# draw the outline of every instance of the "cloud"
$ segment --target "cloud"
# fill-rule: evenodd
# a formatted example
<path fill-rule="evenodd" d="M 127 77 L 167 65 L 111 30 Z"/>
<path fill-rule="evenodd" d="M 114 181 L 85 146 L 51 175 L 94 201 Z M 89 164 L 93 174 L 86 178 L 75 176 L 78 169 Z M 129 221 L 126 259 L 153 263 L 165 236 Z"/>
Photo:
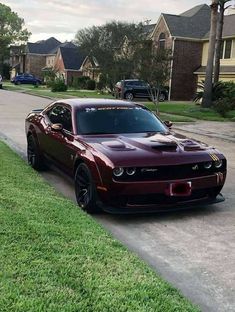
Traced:
<path fill-rule="evenodd" d="M 100 25 L 111 20 L 123 20 L 131 22 L 136 22 L 143 21 L 147 19 L 151 19 L 151 23 L 156 23 L 161 12 L 174 14 L 178 14 L 196 5 L 206 2 L 202 0 L 165 0 L 160 3 L 154 0 L 147 0 L 143 1 L 105 0 L 74 0 L 73 2 L 70 0 L 22 0 L 18 1 L 12 0 L 1 0 L 1 3 L 8 5 L 13 11 L 17 12 L 19 16 L 24 18 L 27 29 L 33 33 L 30 41 L 47 38 L 52 35 L 60 40 L 69 40 L 74 37 L 77 30 L 94 25 Z M 211 2 L 208 0 L 207 3 Z"/>

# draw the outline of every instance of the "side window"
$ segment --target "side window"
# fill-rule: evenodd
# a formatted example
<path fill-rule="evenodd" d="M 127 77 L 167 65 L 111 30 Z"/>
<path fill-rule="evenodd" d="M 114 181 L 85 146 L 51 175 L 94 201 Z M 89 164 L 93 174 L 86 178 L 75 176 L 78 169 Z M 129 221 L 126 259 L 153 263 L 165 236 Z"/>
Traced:
<path fill-rule="evenodd" d="M 47 114 L 48 117 L 52 124 L 53 123 L 60 123 L 62 124 L 64 129 L 68 131 L 72 132 L 72 121 L 71 114 L 70 110 L 65 107 L 58 105 L 56 106 L 54 106 Z"/>

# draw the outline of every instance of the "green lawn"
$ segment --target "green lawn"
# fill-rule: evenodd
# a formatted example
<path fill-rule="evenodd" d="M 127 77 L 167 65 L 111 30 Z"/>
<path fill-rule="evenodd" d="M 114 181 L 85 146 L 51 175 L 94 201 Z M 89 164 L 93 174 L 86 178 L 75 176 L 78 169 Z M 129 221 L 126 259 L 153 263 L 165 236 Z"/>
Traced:
<path fill-rule="evenodd" d="M 51 92 L 50 89 L 46 88 L 46 86 L 42 86 L 36 87 L 32 85 L 26 85 L 28 84 L 20 85 L 15 85 L 9 82 L 5 82 L 3 87 L 7 90 L 12 91 L 19 91 L 24 92 L 28 94 L 51 97 L 52 98 L 71 98 L 75 97 L 84 98 L 113 98 L 113 96 L 109 94 L 102 94 L 99 92 L 95 90 L 96 91 L 82 90 L 77 90 L 69 89 L 68 91 L 64 92 Z"/>
<path fill-rule="evenodd" d="M 197 105 L 193 102 L 175 102 L 171 101 L 173 102 L 161 102 L 159 108 L 160 106 L 160 112 L 162 113 L 166 113 L 171 114 L 177 116 L 184 116 L 188 118 L 213 121 L 227 121 L 231 120 L 235 121 L 235 110 L 230 112 L 229 113 L 227 118 L 222 117 L 216 112 L 212 109 L 207 108 L 203 108 L 199 105 Z M 144 104 L 149 108 L 153 110 L 155 109 L 155 108 L 154 104 L 147 102 Z"/>
<path fill-rule="evenodd" d="M 1 261 L 0 272 L 0 312 L 30 312 L 57 311 L 70 312 L 119 312 L 126 311 L 140 312 L 200 311 L 191 304 L 175 289 L 163 280 L 150 268 L 134 254 L 129 251 L 109 234 L 89 216 L 83 212 L 69 200 L 61 196 L 21 159 L 4 144 L 0 142 L 0 257 Z"/>

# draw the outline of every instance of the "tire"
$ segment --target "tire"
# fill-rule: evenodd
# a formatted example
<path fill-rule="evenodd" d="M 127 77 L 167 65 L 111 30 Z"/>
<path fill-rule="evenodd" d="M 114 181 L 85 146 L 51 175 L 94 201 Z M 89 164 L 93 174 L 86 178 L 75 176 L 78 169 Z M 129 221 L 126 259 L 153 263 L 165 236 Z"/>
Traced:
<path fill-rule="evenodd" d="M 128 101 L 132 101 L 134 98 L 134 96 L 132 92 L 126 92 L 125 95 L 125 99 L 130 100 Z"/>
<path fill-rule="evenodd" d="M 20 81 L 16 81 L 15 84 L 16 85 L 20 85 L 22 83 Z"/>
<path fill-rule="evenodd" d="M 28 136 L 27 141 L 27 156 L 28 164 L 34 169 L 38 171 L 45 169 L 45 164 L 43 159 L 41 155 L 40 154 L 36 141 L 33 135 L 32 134 Z"/>
<path fill-rule="evenodd" d="M 160 102 L 164 102 L 166 99 L 166 95 L 164 93 L 160 93 L 159 96 L 159 100 Z"/>
<path fill-rule="evenodd" d="M 35 86 L 39 86 L 40 83 L 38 81 L 34 83 Z"/>
<path fill-rule="evenodd" d="M 75 189 L 76 199 L 78 204 L 81 208 L 83 210 L 90 214 L 95 213 L 100 211 L 100 209 L 97 205 L 97 196 L 95 184 L 94 184 L 91 173 L 88 167 L 85 163 L 80 163 L 82 164 L 79 164 L 76 170 L 75 177 Z"/>

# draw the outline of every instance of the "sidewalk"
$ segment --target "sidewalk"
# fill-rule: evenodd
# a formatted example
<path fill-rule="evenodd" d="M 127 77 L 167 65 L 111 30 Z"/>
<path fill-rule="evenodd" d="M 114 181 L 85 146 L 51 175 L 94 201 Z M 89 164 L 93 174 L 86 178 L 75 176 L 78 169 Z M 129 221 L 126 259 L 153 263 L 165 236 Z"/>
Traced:
<path fill-rule="evenodd" d="M 224 140 L 230 141 L 231 142 L 235 142 L 235 122 L 226 122 L 206 121 L 197 121 L 193 123 L 175 123 L 173 126 L 173 130 L 179 130 L 186 131 L 192 133 L 203 135 L 210 137 L 217 138 Z"/>

